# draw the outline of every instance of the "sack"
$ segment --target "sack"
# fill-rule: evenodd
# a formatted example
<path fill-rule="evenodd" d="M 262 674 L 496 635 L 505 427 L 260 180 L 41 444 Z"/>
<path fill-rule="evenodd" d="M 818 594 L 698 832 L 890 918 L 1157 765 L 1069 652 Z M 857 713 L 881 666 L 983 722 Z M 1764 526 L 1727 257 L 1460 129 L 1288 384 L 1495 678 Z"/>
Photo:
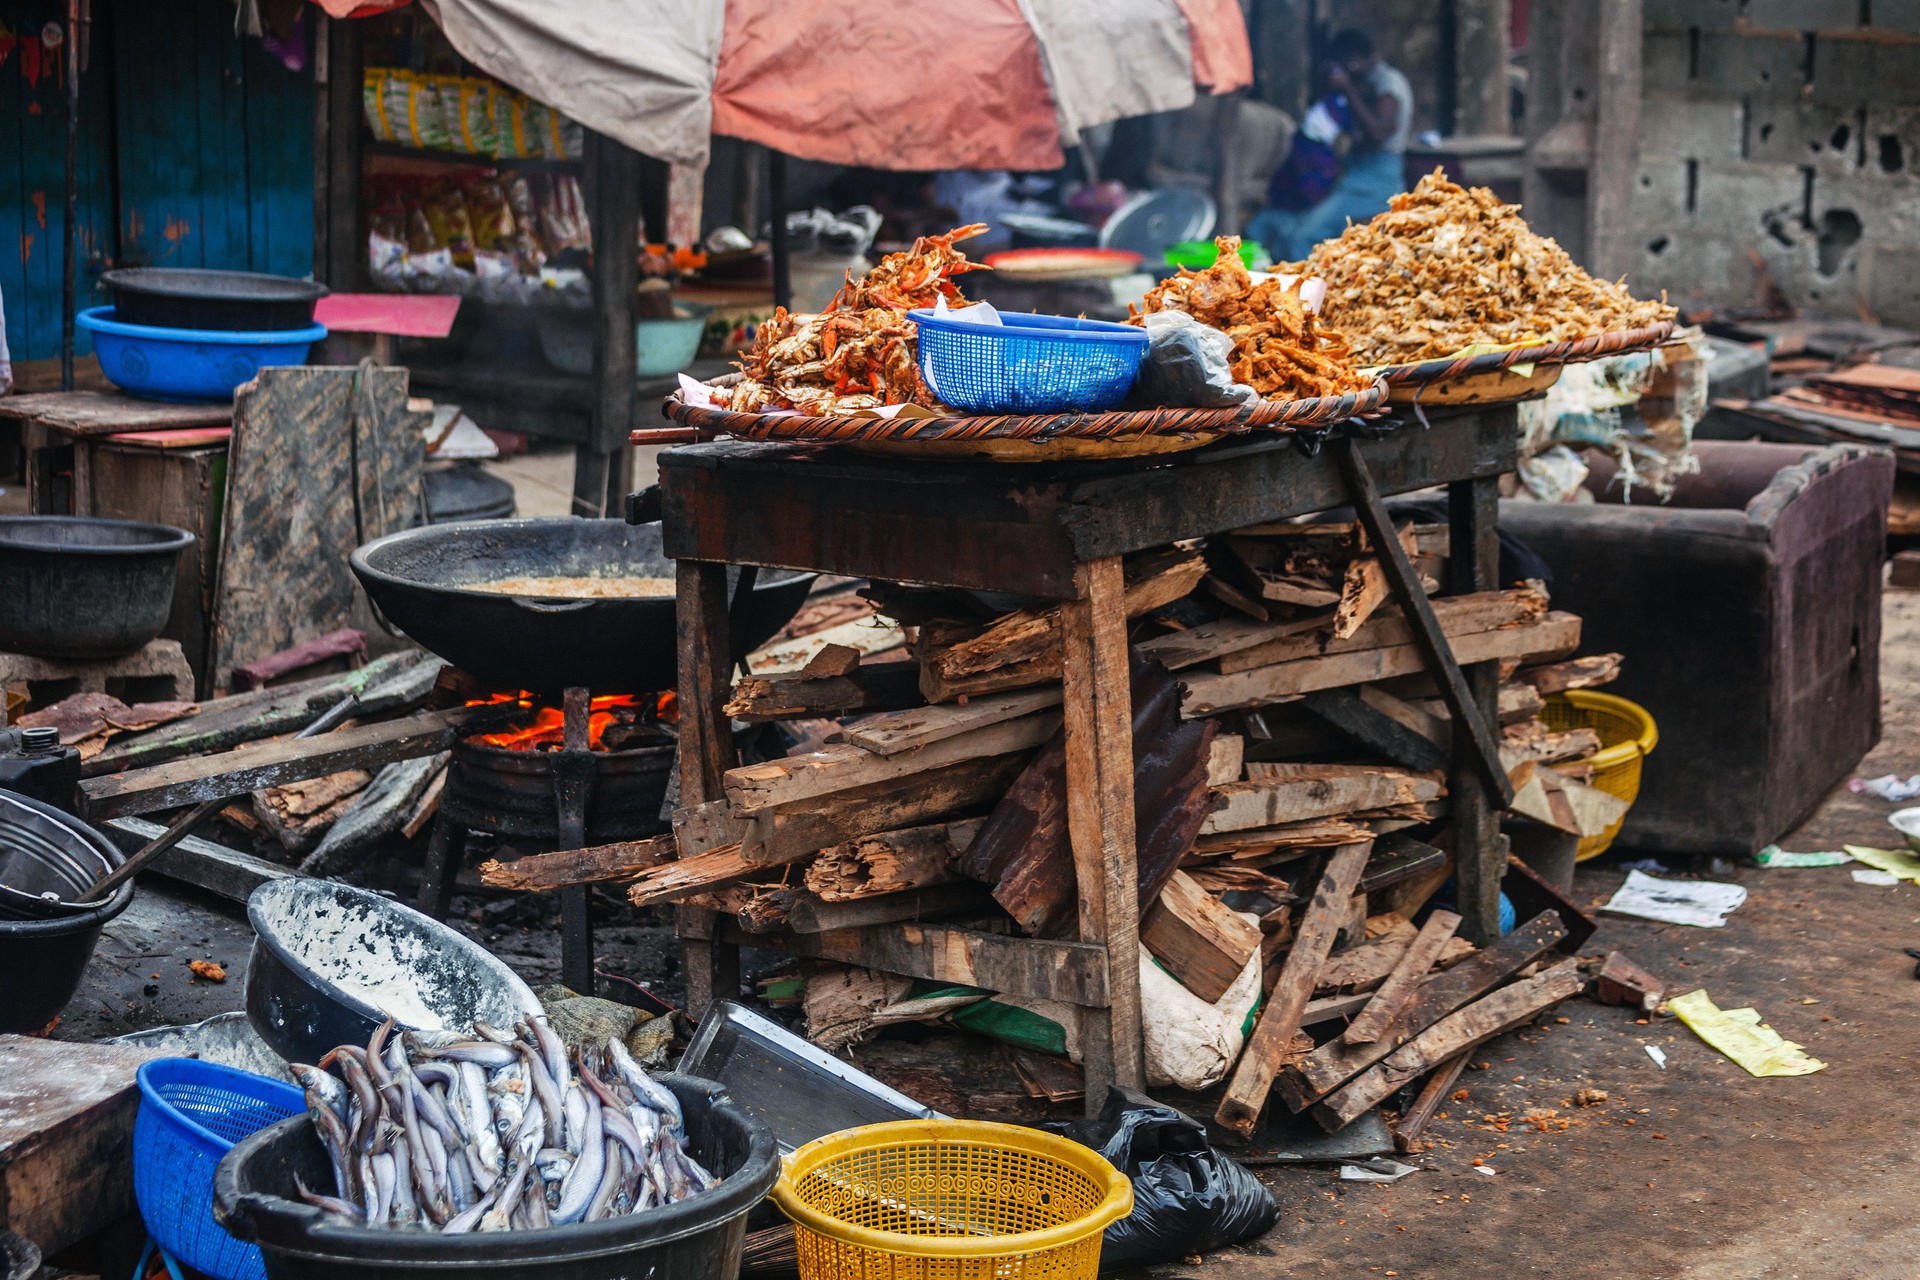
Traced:
<path fill-rule="evenodd" d="M 1135 1203 L 1130 1215 L 1106 1228 L 1100 1264 L 1102 1272 L 1169 1262 L 1236 1244 L 1267 1232 L 1277 1220 L 1278 1208 L 1270 1194 L 1251 1173 L 1209 1145 L 1204 1126 L 1181 1113 L 1125 1088 L 1114 1088 L 1098 1120 L 1068 1126 L 1067 1136 L 1095 1148 L 1132 1181 Z"/>

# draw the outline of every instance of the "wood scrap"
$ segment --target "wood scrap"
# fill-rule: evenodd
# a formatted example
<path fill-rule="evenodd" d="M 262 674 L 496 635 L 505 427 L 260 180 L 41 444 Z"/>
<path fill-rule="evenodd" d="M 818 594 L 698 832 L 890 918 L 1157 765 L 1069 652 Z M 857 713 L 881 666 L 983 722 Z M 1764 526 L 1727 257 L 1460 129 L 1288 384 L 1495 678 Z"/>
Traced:
<path fill-rule="evenodd" d="M 1159 660 L 1170 670 L 1179 670 L 1290 636 L 1323 631 L 1331 621 L 1332 612 L 1272 623 L 1235 617 L 1223 619 L 1143 641 L 1136 647 L 1143 656 Z"/>
<path fill-rule="evenodd" d="M 1279 903 L 1295 901 L 1288 882 L 1253 867 L 1231 863 L 1214 863 L 1182 867 L 1183 872 L 1199 887 L 1212 894 L 1236 891 L 1259 893 Z"/>
<path fill-rule="evenodd" d="M 1215 736 L 1210 748 L 1206 780 L 1211 787 L 1241 780 L 1243 776 L 1245 739 L 1242 735 L 1220 733 Z"/>
<path fill-rule="evenodd" d="M 964 873 L 994 887 L 994 896 L 1026 933 L 1041 937 L 1062 937 L 1077 919 L 1078 897 L 1067 820 L 1065 734 L 1059 734 L 1032 760 L 1003 798 L 960 861 Z M 1130 685 L 1134 752 L 1135 839 L 1141 904 L 1151 903 L 1194 839 L 1209 803 L 1205 775 L 1216 724 L 1180 720 L 1180 686 L 1161 666 L 1134 656 Z"/>
<path fill-rule="evenodd" d="M 985 820 L 970 819 L 952 823 L 933 824 L 877 834 L 825 848 L 806 870 L 805 887 L 825 901 L 845 901 L 948 882 L 960 877 L 954 861 L 969 846 Z"/>
<path fill-rule="evenodd" d="M 381 768 L 368 786 L 356 794 L 299 866 L 301 873 L 312 876 L 334 875 L 361 857 L 382 839 L 398 832 L 434 777 L 445 769 L 450 753 L 442 752 L 433 755 L 396 761 Z"/>
<path fill-rule="evenodd" d="M 1323 1045 L 1283 1074 L 1275 1086 L 1288 1106 L 1296 1113 L 1384 1057 L 1396 1046 L 1462 1006 L 1499 986 L 1529 964 L 1560 944 L 1567 936 L 1567 928 L 1552 912 L 1542 912 L 1461 962 L 1421 985 L 1413 1001 L 1404 1009 L 1389 1032 L 1376 1041 L 1356 1045 L 1336 1040 Z"/>
<path fill-rule="evenodd" d="M 1560 763 L 1590 757 L 1602 749 L 1602 743 L 1596 730 L 1586 727 L 1555 731 L 1536 719 L 1502 727 L 1501 746 L 1503 754 L 1542 764 Z"/>
<path fill-rule="evenodd" d="M 998 909 L 986 887 L 972 881 L 958 881 L 843 901 L 828 901 L 812 894 L 801 894 L 789 907 L 786 924 L 797 934 L 813 934 L 899 922 L 999 915 Z"/>
<path fill-rule="evenodd" d="M 1203 581 L 1204 589 L 1217 600 L 1253 620 L 1264 623 L 1270 620 L 1271 614 L 1266 605 L 1218 576 L 1208 575 Z"/>
<path fill-rule="evenodd" d="M 672 834 L 645 839 L 522 857 L 512 862 L 489 860 L 479 867 L 480 881 L 488 887 L 526 892 L 544 892 L 583 884 L 628 882 L 651 868 L 674 860 L 678 853 Z"/>
<path fill-rule="evenodd" d="M 1334 640 L 1343 640 L 1354 634 L 1389 597 L 1390 589 L 1380 556 L 1366 549 L 1364 530 L 1356 530 L 1355 537 L 1362 551 L 1348 565 L 1342 579 L 1331 631 Z M 1411 522 L 1398 527 L 1397 536 L 1410 558 L 1417 552 Z"/>
<path fill-rule="evenodd" d="M 1662 981 L 1635 963 L 1622 952 L 1615 951 L 1608 954 L 1596 976 L 1592 996 L 1597 1002 L 1609 1005 L 1630 1005 L 1646 1009 L 1657 1008 L 1666 988 Z"/>
<path fill-rule="evenodd" d="M 353 798 L 372 781 L 373 775 L 366 770 L 354 769 L 265 789 L 251 794 L 251 808 L 254 818 L 287 852 L 304 855 L 312 850 L 326 832 L 348 808 Z"/>
<path fill-rule="evenodd" d="M 683 905 L 699 907 L 731 918 L 748 934 L 763 934 L 774 932 L 788 925 L 790 910 L 796 901 L 806 896 L 804 890 L 791 886 L 755 883 L 738 883 L 716 886 L 702 893 L 681 899 Z"/>
<path fill-rule="evenodd" d="M 749 862 L 741 856 L 740 845 L 731 845 L 673 861 L 657 863 L 642 870 L 628 890 L 629 900 L 636 906 L 679 900 L 705 892 L 712 888 L 751 877 L 770 864 Z M 791 861 L 806 855 L 797 854 Z"/>
<path fill-rule="evenodd" d="M 873 716 L 841 730 L 840 740 L 882 756 L 896 755 L 1059 705 L 1063 693 L 1058 685 L 971 699 L 961 704 L 927 706 Z"/>
<path fill-rule="evenodd" d="M 1341 1038 L 1349 1043 L 1362 1043 L 1377 1039 L 1385 1033 L 1428 972 L 1440 960 L 1443 947 L 1452 940 L 1462 918 L 1455 913 L 1436 909 L 1375 991 L 1374 998 L 1346 1029 Z"/>
<path fill-rule="evenodd" d="M 1278 1071 L 1305 1058 L 1290 1053 L 1317 974 L 1326 958 L 1364 866 L 1370 845 L 1358 843 L 1341 847 L 1332 855 L 1302 916 L 1287 957 L 1254 1032 L 1234 1072 L 1215 1117 L 1219 1124 L 1244 1138 L 1250 1137 Z"/>
<path fill-rule="evenodd" d="M 1309 820 L 1228 832 L 1203 832 L 1196 837 L 1192 850 L 1200 857 L 1227 857 L 1237 861 L 1252 861 L 1278 850 L 1288 851 L 1330 847 L 1369 839 L 1373 833 L 1366 826 L 1340 817 Z"/>
<path fill-rule="evenodd" d="M 1417 930 L 1405 917 L 1394 914 L 1378 918 L 1392 922 L 1392 927 L 1342 951 L 1330 955 L 1315 976 L 1314 991 L 1315 995 L 1352 994 L 1372 991 L 1391 972 L 1417 934 Z"/>
<path fill-rule="evenodd" d="M 1030 752 L 1004 756 L 975 759 L 803 802 L 794 808 L 760 811 L 741 821 L 734 834 L 720 843 L 740 842 L 748 862 L 780 864 L 833 845 L 878 833 L 983 812 L 995 805 L 1029 761 Z"/>
<path fill-rule="evenodd" d="M 1140 921 L 1140 940 L 1182 986 L 1209 1004 L 1220 1000 L 1261 946 L 1261 933 L 1258 927 L 1220 902 L 1190 876 L 1177 870 Z"/>
<path fill-rule="evenodd" d="M 437 814 L 448 776 L 448 768 L 443 766 L 429 783 L 401 828 L 402 834 L 408 839 L 414 839 Z"/>
<path fill-rule="evenodd" d="M 12 720 L 17 727 L 53 727 L 59 731 L 61 745 L 76 747 L 83 762 L 103 754 L 114 736 L 152 729 L 197 714 L 199 703 L 175 701 L 130 704 L 103 692 L 79 692 L 38 711 L 29 712 Z"/>
<path fill-rule="evenodd" d="M 1335 655 L 1414 643 L 1412 626 L 1397 607 L 1380 609 L 1348 636 L 1335 638 L 1331 633 L 1299 632 L 1220 656 L 1219 671 L 1229 674 L 1301 659 Z M 1548 594 L 1540 583 L 1530 582 L 1514 588 L 1433 599 L 1431 604 L 1441 628 L 1451 638 L 1540 621 L 1550 611 Z"/>
<path fill-rule="evenodd" d="M 1304 695 L 1301 704 L 1355 742 L 1397 765 L 1412 769 L 1425 770 L 1442 768 L 1450 758 L 1446 746 L 1409 725 L 1404 719 L 1382 710 L 1352 687 L 1317 690 Z"/>
<path fill-rule="evenodd" d="M 792 675 L 744 676 L 736 683 L 723 711 L 732 718 L 754 723 L 776 720 L 834 716 L 861 711 L 882 712 L 914 707 L 922 702 L 917 668 L 911 663 L 868 663 L 831 679 L 813 679 Z"/>
<path fill-rule="evenodd" d="M 1213 806 L 1201 828 L 1202 835 L 1261 828 L 1433 800 L 1446 793 L 1439 777 L 1369 766 L 1252 762 L 1247 765 L 1248 780 L 1212 788 Z"/>
<path fill-rule="evenodd" d="M 1618 677 L 1624 656 L 1615 652 L 1578 657 L 1555 663 L 1521 668 L 1515 675 L 1515 679 L 1533 688 L 1541 695 L 1559 693 L 1567 690 L 1591 688 L 1610 683 Z"/>
<path fill-rule="evenodd" d="M 1539 974 L 1496 991 L 1436 1022 L 1314 1107 L 1314 1118 L 1328 1131 L 1339 1129 L 1413 1080 L 1456 1055 L 1468 1051 L 1528 1021 L 1582 989 L 1585 981 L 1575 960 L 1566 960 Z"/>
<path fill-rule="evenodd" d="M 838 643 L 827 643 L 814 653 L 797 673 L 798 679 L 812 681 L 846 676 L 861 664 L 862 651 L 852 646 Z"/>
<path fill-rule="evenodd" d="M 1450 1094 L 1470 1060 L 1471 1051 L 1459 1053 L 1433 1071 L 1413 1103 L 1392 1127 L 1396 1150 L 1403 1154 L 1414 1154 L 1424 1149 L 1419 1139 L 1441 1104 Z"/>
<path fill-rule="evenodd" d="M 1601 835 L 1623 818 L 1629 807 L 1626 801 L 1546 767 L 1537 766 L 1532 760 L 1513 760 L 1507 772 L 1516 793 L 1508 809 L 1552 827 L 1583 837 Z M 1511 754 L 1503 749 L 1501 753 L 1504 764 L 1511 760 Z"/>

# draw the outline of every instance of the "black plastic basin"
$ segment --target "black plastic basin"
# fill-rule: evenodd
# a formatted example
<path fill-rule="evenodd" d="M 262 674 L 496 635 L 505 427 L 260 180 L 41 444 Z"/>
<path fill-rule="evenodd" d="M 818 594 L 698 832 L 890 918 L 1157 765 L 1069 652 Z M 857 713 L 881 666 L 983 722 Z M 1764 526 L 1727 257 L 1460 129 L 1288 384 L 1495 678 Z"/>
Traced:
<path fill-rule="evenodd" d="M 109 658 L 135 652 L 160 634 L 171 611 L 178 558 L 196 540 L 193 534 L 173 526 L 93 517 L 0 516 L 0 650 L 59 659 Z"/>
<path fill-rule="evenodd" d="M 738 1274 L 747 1213 L 764 1198 L 780 1172 L 772 1132 L 732 1103 L 720 1085 L 668 1073 L 657 1078 L 682 1101 L 692 1155 L 723 1180 L 706 1192 L 658 1209 L 593 1222 L 522 1231 L 442 1235 L 430 1231 L 351 1226 L 296 1198 L 295 1178 L 310 1188 L 331 1191 L 334 1184 L 327 1158 L 305 1115 L 266 1128 L 239 1142 L 218 1165 L 214 1184 L 215 1218 L 232 1236 L 259 1244 L 270 1280 L 399 1280 L 442 1271 L 470 1280 L 730 1280 Z"/>
<path fill-rule="evenodd" d="M 101 905 L 84 909 L 46 904 L 50 911 L 32 905 L 31 898 L 48 891 L 70 903 L 103 874 L 125 860 L 116 847 L 88 826 L 44 804 L 0 791 L 0 872 L 13 892 L 0 896 L 0 1023 L 0 1033 L 27 1033 L 40 1030 L 55 1018 L 74 996 L 104 926 L 132 902 L 135 885 L 125 882 Z"/>
<path fill-rule="evenodd" d="M 185 268 L 129 268 L 106 272 L 101 279 L 112 292 L 115 319 L 125 323 L 179 329 L 255 332 L 304 329 L 312 326 L 315 303 L 330 291 L 316 282 L 261 273 Z"/>

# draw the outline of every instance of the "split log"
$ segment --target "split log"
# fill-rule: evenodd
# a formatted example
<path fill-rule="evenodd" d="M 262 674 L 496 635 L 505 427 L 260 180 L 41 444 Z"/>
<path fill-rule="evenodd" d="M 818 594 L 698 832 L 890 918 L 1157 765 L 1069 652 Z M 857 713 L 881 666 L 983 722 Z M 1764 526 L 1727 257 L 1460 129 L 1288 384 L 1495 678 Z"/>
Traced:
<path fill-rule="evenodd" d="M 1350 561 L 1343 577 L 1331 632 L 1333 639 L 1343 640 L 1353 635 L 1389 597 L 1390 589 L 1380 555 L 1369 549 Z M 1412 526 L 1409 522 L 1395 532 L 1410 559 L 1417 551 Z M 1364 548 L 1364 533 L 1356 533 L 1357 537 Z"/>
<path fill-rule="evenodd" d="M 913 707 L 921 703 L 917 665 L 909 662 L 884 662 L 859 666 L 841 676 L 828 679 L 812 679 L 797 675 L 746 676 L 737 682 L 723 711 L 732 718 L 757 723 L 778 720 L 837 716 L 859 711 L 884 712 Z"/>
<path fill-rule="evenodd" d="M 1058 606 L 1036 609 L 1024 609 L 1005 615 L 975 635 L 954 639 L 922 635 L 923 691 L 930 702 L 943 702 L 960 693 L 985 692 L 976 679 L 1003 672 L 1002 679 L 1017 674 L 1029 683 L 1060 677 L 1060 610 Z M 1205 561 L 1198 553 L 1169 548 L 1130 558 L 1125 565 L 1124 609 L 1130 619 L 1189 595 L 1205 573 Z M 1003 684 L 999 688 L 1021 687 Z"/>
<path fill-rule="evenodd" d="M 1600 686 L 1617 679 L 1624 656 L 1615 652 L 1580 657 L 1556 663 L 1523 668 L 1516 673 L 1515 679 L 1533 688 L 1541 695 Z"/>
<path fill-rule="evenodd" d="M 832 745 L 821 750 L 728 770 L 724 778 L 725 791 L 737 816 L 764 809 L 789 808 L 799 803 L 873 784 L 924 773 L 942 766 L 978 758 L 1008 755 L 1038 746 L 1056 733 L 1062 717 L 1055 711 L 1042 711 L 935 742 L 909 754 L 885 757 L 848 744 Z"/>
<path fill-rule="evenodd" d="M 1290 699 L 1313 690 L 1365 683 L 1426 671 L 1425 659 L 1416 645 L 1408 643 L 1289 660 L 1234 673 L 1190 676 L 1183 713 L 1191 717 Z M 1463 665 L 1509 657 L 1559 652 L 1578 645 L 1581 623 L 1576 615 L 1555 612 L 1531 623 L 1449 637 L 1456 660 Z"/>
<path fill-rule="evenodd" d="M 1260 947 L 1261 935 L 1259 928 L 1212 896 L 1186 873 L 1176 871 L 1140 922 L 1140 940 L 1182 986 L 1211 1005 L 1222 997 Z"/>
<path fill-rule="evenodd" d="M 479 867 L 481 882 L 488 887 L 528 892 L 545 892 L 577 885 L 628 882 L 651 868 L 675 860 L 677 851 L 673 835 L 663 835 L 647 839 L 527 856 L 507 864 L 491 859 Z"/>
<path fill-rule="evenodd" d="M 795 902 L 806 897 L 805 892 L 797 887 L 750 883 L 715 886 L 706 892 L 682 899 L 683 905 L 697 907 L 731 918 L 748 934 L 764 934 L 776 932 L 789 924 L 789 913 Z"/>
<path fill-rule="evenodd" d="M 1429 801 L 1445 794 L 1444 784 L 1436 777 L 1370 766 L 1297 764 L 1256 761 L 1247 765 L 1248 780 L 1211 789 L 1215 805 L 1200 829 L 1203 835 L 1260 828 Z"/>
<path fill-rule="evenodd" d="M 1332 856 L 1303 915 L 1279 977 L 1214 1118 L 1223 1127 L 1250 1138 L 1277 1073 L 1286 1065 L 1318 972 L 1326 958 L 1370 851 L 1367 843 L 1340 847 Z"/>
<path fill-rule="evenodd" d="M 987 697 L 974 698 L 963 704 L 928 706 L 875 716 L 839 731 L 839 740 L 885 757 L 895 755 L 1050 708 L 1061 703 L 1062 689 L 1056 685 Z"/>
<path fill-rule="evenodd" d="M 656 864 L 641 871 L 628 891 L 629 899 L 635 907 L 684 899 L 753 875 L 769 864 L 750 862 L 741 856 L 740 845 L 730 845 L 689 857 Z M 796 861 L 806 854 L 798 854 L 789 861 Z"/>
<path fill-rule="evenodd" d="M 1430 969 L 1440 960 L 1443 947 L 1452 940 L 1462 918 L 1451 911 L 1435 910 L 1375 992 L 1373 999 L 1345 1030 L 1341 1038 L 1349 1043 L 1361 1043 L 1379 1039 L 1402 1010 Z"/>
<path fill-rule="evenodd" d="M 1296 1113 L 1383 1058 L 1397 1046 L 1455 1010 L 1489 992 L 1560 943 L 1567 935 L 1566 927 L 1552 912 L 1543 912 L 1455 966 L 1424 983 L 1384 1037 L 1356 1046 L 1337 1040 L 1324 1045 L 1290 1069 L 1278 1080 L 1277 1089 L 1289 1107 Z"/>
<path fill-rule="evenodd" d="M 311 851 L 329 829 L 347 809 L 355 796 L 372 781 L 373 775 L 365 770 L 355 769 L 265 789 L 252 794 L 251 809 L 256 819 L 288 852 L 303 855 Z"/>
<path fill-rule="evenodd" d="M 1526 1022 L 1579 991 L 1586 983 L 1575 960 L 1567 960 L 1539 974 L 1497 991 L 1438 1021 L 1314 1107 L 1314 1118 L 1328 1131 L 1338 1130 L 1421 1075 L 1459 1054 L 1469 1051 Z"/>
<path fill-rule="evenodd" d="M 877 834 L 823 849 L 806 871 L 805 886 L 824 901 L 835 902 L 892 893 L 951 881 L 960 877 L 954 861 L 968 847 L 984 822 L 977 818 L 946 824 L 935 824 Z"/>
<path fill-rule="evenodd" d="M 994 896 L 1027 933 L 1043 937 L 1060 937 L 1074 925 L 1079 900 L 1068 830 L 1065 734 L 1059 734 L 1033 759 L 1005 795 L 961 859 L 960 870 L 994 888 Z M 1208 806 L 1205 772 L 1216 727 L 1212 721 L 1182 721 L 1179 714 L 1180 687 L 1159 665 L 1134 657 L 1131 680 L 1136 849 L 1141 906 L 1152 902 L 1194 839 Z"/>
<path fill-rule="evenodd" d="M 807 801 L 791 809 L 760 811 L 743 821 L 736 836 L 748 861 L 773 865 L 792 861 L 821 849 L 871 835 L 986 811 L 1005 795 L 1030 758 L 1030 752 L 968 760 L 941 768 Z"/>
<path fill-rule="evenodd" d="M 1221 656 L 1220 672 L 1230 674 L 1291 661 L 1414 644 L 1413 628 L 1397 606 L 1380 609 L 1349 636 L 1335 639 L 1330 632 L 1301 632 Z M 1537 622 L 1549 613 L 1549 598 L 1543 586 L 1532 582 L 1514 588 L 1432 599 L 1431 606 L 1443 632 L 1451 638 Z"/>

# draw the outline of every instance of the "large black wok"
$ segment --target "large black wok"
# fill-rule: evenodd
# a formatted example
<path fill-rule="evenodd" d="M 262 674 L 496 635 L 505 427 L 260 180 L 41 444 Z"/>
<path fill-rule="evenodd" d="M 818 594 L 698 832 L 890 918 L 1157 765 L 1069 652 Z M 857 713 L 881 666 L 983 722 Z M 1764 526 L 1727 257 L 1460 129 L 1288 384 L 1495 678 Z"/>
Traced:
<path fill-rule="evenodd" d="M 537 517 L 432 525 L 388 535 L 360 547 L 351 555 L 351 566 L 380 612 L 412 639 L 497 690 L 523 689 L 551 694 L 573 685 L 609 692 L 653 691 L 677 688 L 675 604 L 671 597 L 574 600 L 518 597 L 467 589 L 467 585 L 520 577 L 645 576 L 673 578 L 675 564 L 661 554 L 659 524 L 631 525 L 622 520 Z M 794 616 L 815 575 L 766 570 L 749 595 L 732 609 L 736 653 L 764 643 Z"/>

